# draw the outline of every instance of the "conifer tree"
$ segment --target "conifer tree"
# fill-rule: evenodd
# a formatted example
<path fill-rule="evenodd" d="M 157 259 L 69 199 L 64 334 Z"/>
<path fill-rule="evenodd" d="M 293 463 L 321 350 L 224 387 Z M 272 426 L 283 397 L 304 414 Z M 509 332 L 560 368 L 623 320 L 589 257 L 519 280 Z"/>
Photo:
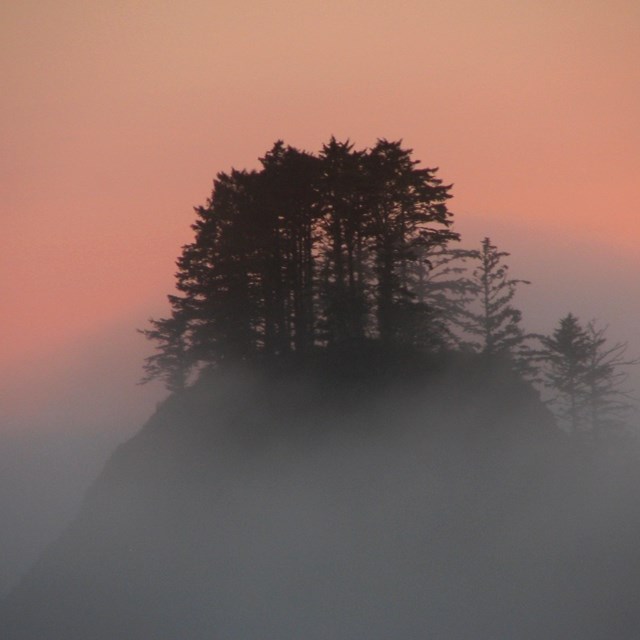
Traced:
<path fill-rule="evenodd" d="M 451 230 L 451 215 L 446 206 L 450 188 L 435 176 L 437 169 L 417 168 L 418 161 L 411 159 L 412 150 L 402 148 L 401 143 L 380 139 L 367 155 L 366 162 L 369 195 L 367 204 L 375 256 L 377 322 L 379 335 L 382 342 L 388 344 L 394 341 L 409 315 L 413 325 L 415 313 L 415 294 L 409 286 L 409 273 L 412 265 L 419 261 L 424 249 L 460 239 L 458 234 Z"/>
<path fill-rule="evenodd" d="M 606 327 L 597 327 L 593 321 L 586 326 L 590 345 L 585 378 L 588 428 L 594 432 L 609 432 L 623 425 L 633 407 L 633 400 L 630 394 L 625 388 L 628 367 L 639 363 L 639 359 L 627 357 L 628 344 L 624 342 L 608 343 L 606 336 Z"/>
<path fill-rule="evenodd" d="M 251 221 L 257 208 L 256 193 L 257 173 L 233 170 L 230 174 L 220 173 L 215 180 L 213 194 L 206 206 L 196 208 L 197 218 L 192 227 L 195 232 L 195 240 L 184 247 L 178 260 L 177 287 L 190 311 L 188 318 L 191 330 L 192 350 L 198 361 L 209 362 L 231 359 L 245 359 L 255 348 L 260 299 L 258 291 L 260 265 L 257 259 L 257 241 Z"/>
<path fill-rule="evenodd" d="M 366 191 L 366 178 L 363 163 L 365 152 L 357 151 L 349 141 L 340 142 L 333 137 L 324 145 L 320 154 L 321 170 L 318 186 L 318 201 L 320 212 L 318 238 L 322 256 L 320 265 L 322 280 L 320 288 L 321 308 L 325 338 L 331 343 L 362 339 L 365 335 L 367 320 L 367 303 L 370 268 L 368 256 L 371 247 L 368 235 L 368 219 L 365 205 Z"/>
<path fill-rule="evenodd" d="M 332 138 L 317 156 L 277 141 L 261 160 L 259 171 L 233 171 L 216 175 L 212 195 L 205 205 L 197 208 L 193 242 L 186 245 L 177 261 L 177 296 L 172 296 L 172 317 L 153 322 L 144 335 L 157 343 L 158 353 L 147 362 L 147 377 L 168 377 L 177 344 L 186 351 L 193 366 L 259 358 L 276 358 L 291 352 L 299 354 L 352 340 L 376 339 L 388 344 L 401 340 L 417 346 L 433 348 L 438 309 L 427 294 L 417 268 L 429 264 L 425 254 L 458 238 L 446 205 L 450 188 L 435 177 L 436 169 L 421 169 L 399 142 L 380 141 L 370 150 L 356 151 L 349 142 L 341 143 Z"/>
<path fill-rule="evenodd" d="M 421 326 L 414 339 L 415 343 L 429 349 L 450 349 L 458 347 L 463 344 L 458 331 L 460 323 L 464 320 L 466 306 L 470 301 L 469 285 L 466 276 L 466 263 L 469 257 L 469 252 L 463 249 L 452 249 L 445 245 L 437 245 L 424 248 L 419 261 L 411 268 L 411 290 L 415 296 L 415 305 L 423 310 Z"/>
<path fill-rule="evenodd" d="M 624 387 L 626 376 L 625 367 L 637 364 L 639 360 L 626 357 L 627 344 L 623 342 L 609 344 L 606 337 L 606 328 L 598 327 L 591 321 L 585 328 L 571 312 L 561 320 L 551 336 L 542 338 L 543 348 L 541 353 L 545 386 L 551 391 L 550 404 L 560 423 L 571 433 L 603 434 L 622 426 L 632 407 L 631 399 Z"/>
<path fill-rule="evenodd" d="M 150 356 L 146 358 L 144 366 L 145 375 L 141 381 L 141 385 L 156 379 L 162 380 L 169 391 L 178 392 L 185 388 L 191 367 L 186 329 L 187 325 L 184 315 L 176 313 L 169 318 L 155 319 L 150 319 L 151 329 L 139 330 L 143 335 L 156 343 L 156 352 Z"/>
<path fill-rule="evenodd" d="M 314 233 L 318 212 L 316 187 L 319 173 L 318 159 L 313 155 L 286 145 L 279 140 L 261 160 L 263 168 L 260 174 L 259 215 L 266 218 L 268 229 L 260 244 L 260 253 L 266 261 L 267 270 L 261 278 L 272 287 L 268 294 L 272 299 L 272 309 L 276 322 L 275 331 L 277 338 L 273 353 L 284 353 L 292 350 L 300 353 L 308 351 L 313 345 L 315 316 L 314 309 L 314 284 L 316 267 L 314 253 Z"/>
<path fill-rule="evenodd" d="M 521 326 L 522 314 L 512 303 L 519 284 L 530 284 L 525 280 L 509 278 L 508 268 L 503 259 L 511 254 L 498 250 L 488 237 L 481 242 L 481 249 L 466 252 L 466 256 L 475 261 L 477 265 L 464 283 L 470 304 L 462 312 L 461 326 L 471 337 L 470 346 L 491 360 L 500 357 L 510 358 L 521 370 L 526 368 L 524 343 L 531 334 L 526 334 Z"/>
<path fill-rule="evenodd" d="M 587 365 L 592 349 L 591 341 L 587 332 L 573 314 L 569 314 L 561 319 L 558 325 L 551 335 L 542 338 L 543 349 L 542 353 L 544 384 L 552 393 L 550 404 L 561 425 L 571 433 L 576 433 L 583 427 L 585 419 L 585 408 Z"/>

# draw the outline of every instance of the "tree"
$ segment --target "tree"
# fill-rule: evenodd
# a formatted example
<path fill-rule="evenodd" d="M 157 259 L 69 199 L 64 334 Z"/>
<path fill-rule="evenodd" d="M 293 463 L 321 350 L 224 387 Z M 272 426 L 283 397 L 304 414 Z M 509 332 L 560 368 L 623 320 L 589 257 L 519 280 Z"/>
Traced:
<path fill-rule="evenodd" d="M 549 403 L 561 425 L 571 433 L 577 433 L 584 425 L 587 365 L 592 348 L 591 342 L 588 334 L 573 314 L 569 314 L 560 320 L 559 324 L 550 336 L 543 337 L 541 356 L 543 367 L 544 385 L 553 392 Z"/>
<path fill-rule="evenodd" d="M 522 313 L 511 304 L 519 284 L 530 284 L 525 280 L 509 278 L 508 267 L 503 260 L 509 253 L 497 250 L 488 237 L 482 241 L 480 250 L 467 251 L 465 256 L 477 262 L 470 277 L 465 280 L 464 293 L 470 303 L 462 310 L 460 324 L 464 331 L 471 336 L 470 346 L 491 361 L 501 357 L 510 359 L 520 368 L 525 370 L 526 364 L 524 344 L 531 335 L 525 333 L 521 325 Z"/>
<path fill-rule="evenodd" d="M 606 327 L 597 327 L 593 321 L 586 326 L 590 344 L 585 377 L 588 428 L 593 432 L 609 431 L 623 425 L 632 407 L 632 399 L 625 387 L 627 376 L 626 367 L 638 364 L 638 358 L 627 358 L 628 345 L 624 342 L 608 344 L 606 336 Z"/>
<path fill-rule="evenodd" d="M 278 142 L 260 159 L 262 167 L 256 171 L 233 170 L 216 176 L 211 197 L 204 206 L 197 207 L 193 242 L 185 245 L 177 262 L 177 296 L 171 296 L 172 317 L 154 322 L 145 335 L 157 343 L 157 352 L 147 364 L 147 377 L 169 379 L 178 345 L 187 353 L 192 367 L 232 361 L 280 357 L 292 352 L 301 354 L 354 340 L 376 339 L 388 344 L 399 341 L 422 347 L 431 346 L 435 340 L 423 338 L 429 330 L 435 335 L 437 309 L 424 293 L 424 279 L 416 271 L 433 266 L 425 256 L 435 248 L 442 249 L 459 235 L 451 230 L 451 215 L 446 206 L 450 188 L 435 176 L 437 169 L 421 169 L 399 142 L 379 140 L 371 150 L 356 151 L 349 142 L 338 142 L 333 137 L 317 156 Z"/>
<path fill-rule="evenodd" d="M 258 337 L 260 322 L 259 318 L 261 295 L 259 291 L 262 265 L 258 257 L 259 246 L 256 231 L 260 227 L 252 223 L 258 208 L 257 190 L 259 177 L 257 172 L 234 171 L 229 174 L 219 173 L 215 181 L 213 194 L 207 205 L 196 208 L 197 220 L 192 226 L 195 233 L 195 241 L 183 247 L 183 251 L 177 262 L 176 287 L 182 295 L 182 306 L 188 309 L 186 316 L 189 324 L 190 348 L 196 360 L 206 362 L 246 358 L 254 351 Z"/>
<path fill-rule="evenodd" d="M 145 375 L 141 381 L 141 385 L 158 378 L 162 380 L 169 391 L 176 392 L 183 390 L 186 385 L 191 365 L 186 334 L 186 320 L 182 314 L 176 313 L 170 317 L 157 320 L 150 319 L 151 329 L 139 330 L 145 337 L 156 342 L 156 353 L 146 358 L 144 366 Z"/>
<path fill-rule="evenodd" d="M 453 249 L 441 244 L 423 247 L 419 254 L 421 258 L 409 267 L 410 289 L 414 297 L 409 311 L 413 310 L 413 323 L 406 321 L 400 330 L 412 332 L 407 337 L 409 342 L 431 351 L 457 348 L 461 342 L 457 332 L 458 324 L 463 316 L 469 297 L 468 286 L 465 276 L 468 253 L 465 249 Z"/>
<path fill-rule="evenodd" d="M 363 161 L 366 155 L 364 151 L 357 151 L 349 141 L 340 142 L 333 137 L 323 147 L 320 153 L 321 168 L 318 186 L 318 202 L 320 211 L 318 241 L 321 252 L 320 265 L 321 280 L 319 289 L 324 338 L 330 343 L 340 343 L 346 341 L 362 339 L 365 335 L 367 322 L 367 305 L 370 269 L 367 258 L 371 247 L 368 232 L 368 218 L 366 206 L 366 175 Z"/>
<path fill-rule="evenodd" d="M 629 394 L 624 388 L 626 373 L 624 368 L 638 363 L 637 359 L 626 358 L 627 344 L 623 342 L 609 344 L 606 337 L 606 328 L 600 328 L 592 321 L 585 328 L 571 312 L 561 320 L 551 336 L 544 337 L 542 355 L 544 382 L 552 394 L 550 404 L 561 424 L 571 433 L 599 434 L 621 426 L 632 406 Z"/>
<path fill-rule="evenodd" d="M 265 224 L 259 238 L 259 253 L 266 269 L 261 275 L 265 317 L 261 320 L 266 324 L 274 323 L 273 331 L 268 329 L 268 334 L 275 333 L 276 340 L 273 346 L 266 349 L 269 353 L 306 352 L 313 346 L 315 329 L 314 298 L 314 282 L 316 268 L 314 254 L 314 229 L 319 212 L 317 202 L 317 184 L 319 173 L 319 160 L 311 154 L 286 145 L 281 141 L 277 141 L 272 148 L 261 160 L 263 169 L 260 173 L 259 208 L 255 215 L 248 218 L 249 225 L 255 225 L 260 217 Z"/>
<path fill-rule="evenodd" d="M 408 314 L 413 325 L 415 318 L 415 293 L 411 290 L 409 273 L 412 265 L 420 261 L 424 250 L 436 246 L 445 246 L 449 241 L 459 240 L 459 235 L 450 228 L 452 224 L 451 214 L 446 207 L 451 185 L 444 185 L 435 175 L 437 169 L 417 168 L 418 161 L 411 159 L 412 149 L 402 149 L 401 143 L 380 139 L 365 158 L 368 184 L 368 198 L 367 203 L 370 233 L 373 241 L 376 282 L 377 327 L 380 339 L 385 344 L 395 342 Z"/>

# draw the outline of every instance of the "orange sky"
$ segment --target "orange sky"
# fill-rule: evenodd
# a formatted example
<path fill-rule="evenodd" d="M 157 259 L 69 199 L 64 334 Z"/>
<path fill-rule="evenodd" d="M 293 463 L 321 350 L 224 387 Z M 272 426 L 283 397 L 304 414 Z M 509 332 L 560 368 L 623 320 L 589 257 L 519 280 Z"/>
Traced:
<path fill-rule="evenodd" d="M 467 245 L 487 234 L 512 255 L 514 274 L 535 281 L 521 299 L 532 330 L 544 330 L 567 310 L 604 319 L 640 349 L 637 246 L 640 235 L 640 4 L 635 0 L 506 0 L 364 1 L 116 0 L 93 2 L 62 0 L 23 0 L 0 7 L 1 78 L 0 263 L 0 417 L 8 424 L 45 424 L 51 414 L 78 425 L 140 420 L 157 399 L 157 391 L 135 387 L 146 345 L 134 332 L 149 315 L 162 312 L 180 246 L 191 239 L 192 206 L 204 202 L 216 171 L 253 165 L 276 138 L 314 151 L 333 134 L 367 147 L 378 137 L 402 138 L 428 166 L 438 165 L 442 179 L 455 183 L 452 209 Z"/>

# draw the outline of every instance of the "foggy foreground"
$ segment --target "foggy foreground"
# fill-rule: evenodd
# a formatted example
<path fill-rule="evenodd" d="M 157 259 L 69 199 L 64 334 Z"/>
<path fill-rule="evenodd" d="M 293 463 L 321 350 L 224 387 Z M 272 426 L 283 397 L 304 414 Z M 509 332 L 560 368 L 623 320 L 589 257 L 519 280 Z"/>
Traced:
<path fill-rule="evenodd" d="M 81 432 L 55 426 L 50 432 L 39 433 L 36 429 L 3 433 L 0 439 L 0 556 L 0 598 L 5 596 L 34 562 L 50 542 L 58 536 L 75 516 L 86 490 L 98 475 L 106 459 L 120 438 L 111 433 Z"/>
<path fill-rule="evenodd" d="M 237 369 L 204 377 L 191 389 L 166 401 L 137 436 L 117 449 L 74 522 L 3 604 L 0 633 L 5 640 L 179 639 L 192 640 L 335 640 L 444 639 L 637 638 L 640 634 L 640 586 L 638 472 L 627 455 L 611 447 L 585 447 L 565 438 L 531 389 L 507 373 L 489 378 L 476 358 L 470 362 L 436 366 L 405 362 L 326 365 L 304 373 L 291 366 L 262 372 Z"/>

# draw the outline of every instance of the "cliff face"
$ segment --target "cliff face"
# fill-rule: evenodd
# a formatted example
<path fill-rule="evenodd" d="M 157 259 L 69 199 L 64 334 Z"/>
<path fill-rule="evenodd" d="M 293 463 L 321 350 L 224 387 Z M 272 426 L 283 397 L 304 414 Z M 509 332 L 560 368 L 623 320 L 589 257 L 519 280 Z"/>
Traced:
<path fill-rule="evenodd" d="M 371 366 L 359 378 L 330 367 L 310 375 L 293 369 L 256 372 L 236 370 L 205 377 L 192 389 L 165 402 L 136 437 L 117 449 L 87 497 L 76 520 L 2 605 L 3 639 L 252 639 L 525 638 L 637 638 L 640 625 L 636 607 L 638 517 L 625 490 L 632 472 L 599 471 L 559 433 L 533 391 L 507 374 L 489 380 L 480 368 L 454 366 L 434 371 L 388 369 L 381 375 Z"/>

